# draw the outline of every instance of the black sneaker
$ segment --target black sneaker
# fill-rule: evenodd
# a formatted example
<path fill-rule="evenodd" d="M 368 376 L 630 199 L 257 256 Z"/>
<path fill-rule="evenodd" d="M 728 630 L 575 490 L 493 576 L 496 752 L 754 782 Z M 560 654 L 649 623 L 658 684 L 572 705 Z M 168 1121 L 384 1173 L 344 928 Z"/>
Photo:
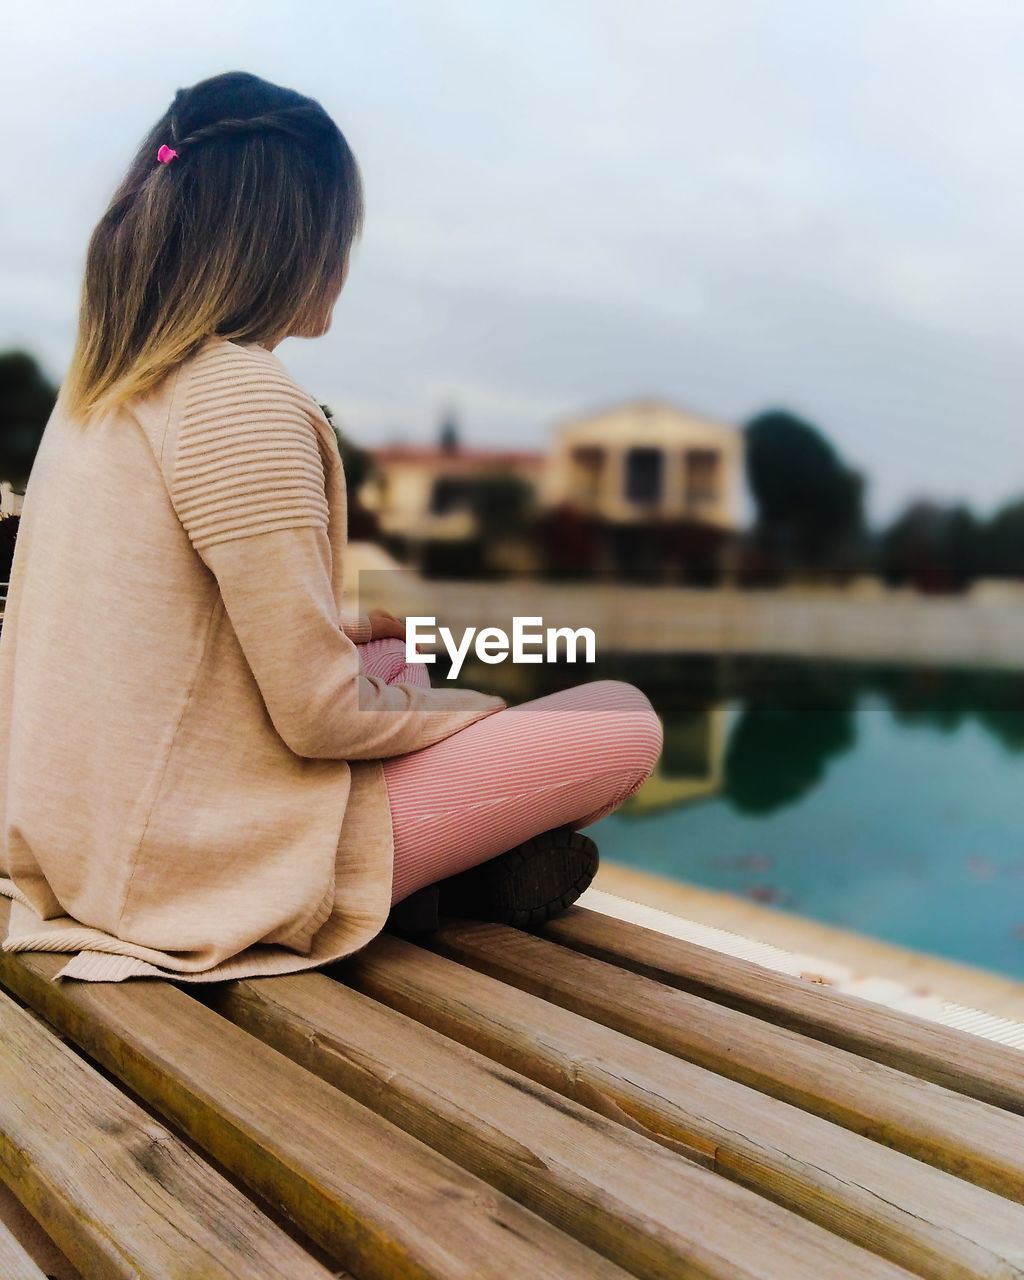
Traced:
<path fill-rule="evenodd" d="M 433 932 L 439 928 L 439 917 L 438 913 L 439 891 L 436 883 L 415 892 L 392 906 L 384 927 L 387 931 L 403 936 L 413 936 L 417 934 Z"/>
<path fill-rule="evenodd" d="M 540 834 L 508 851 L 439 883 L 438 909 L 441 916 L 448 915 L 506 924 L 523 929 L 537 928 L 566 910 L 593 881 L 599 862 L 598 848 L 592 839 L 566 826 Z"/>

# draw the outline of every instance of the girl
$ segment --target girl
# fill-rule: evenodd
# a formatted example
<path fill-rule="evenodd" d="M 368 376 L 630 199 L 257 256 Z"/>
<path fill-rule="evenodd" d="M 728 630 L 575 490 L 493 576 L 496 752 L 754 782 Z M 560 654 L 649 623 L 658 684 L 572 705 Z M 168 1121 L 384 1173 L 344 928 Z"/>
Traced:
<path fill-rule="evenodd" d="M 228 73 L 181 91 L 142 145 L 89 242 L 77 345 L 27 487 L 0 645 L 0 892 L 12 899 L 5 949 L 73 952 L 61 976 L 110 982 L 141 974 L 198 982 L 307 969 L 352 953 L 379 933 L 395 904 L 426 903 L 418 924 L 433 924 L 438 908 L 532 927 L 571 903 L 593 878 L 597 850 L 577 829 L 614 810 L 650 773 L 661 748 L 662 726 L 644 696 L 629 685 L 599 681 L 512 708 L 481 692 L 431 688 L 424 665 L 405 666 L 402 622 L 387 613 L 350 617 L 341 610 L 346 537 L 345 487 L 336 439 L 322 410 L 272 352 L 283 337 L 324 335 L 363 219 L 359 171 L 343 135 L 317 102 L 244 73 Z"/>

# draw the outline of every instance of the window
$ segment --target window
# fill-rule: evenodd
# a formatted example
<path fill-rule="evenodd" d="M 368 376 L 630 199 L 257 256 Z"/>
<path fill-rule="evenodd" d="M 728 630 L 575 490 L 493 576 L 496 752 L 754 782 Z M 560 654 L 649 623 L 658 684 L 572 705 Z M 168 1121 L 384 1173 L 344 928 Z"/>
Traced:
<path fill-rule="evenodd" d="M 433 483 L 430 499 L 430 512 L 434 515 L 447 515 L 453 512 L 471 510 L 474 493 L 474 482 L 470 479 L 452 476 L 438 476 Z"/>
<path fill-rule="evenodd" d="M 720 456 L 716 450 L 696 448 L 686 451 L 685 491 L 687 508 L 693 509 L 717 505 L 719 498 L 719 488 Z"/>
<path fill-rule="evenodd" d="M 663 455 L 659 449 L 638 447 L 628 450 L 625 459 L 625 497 L 630 501 L 638 504 L 653 505 L 660 501 L 662 493 L 663 475 Z"/>

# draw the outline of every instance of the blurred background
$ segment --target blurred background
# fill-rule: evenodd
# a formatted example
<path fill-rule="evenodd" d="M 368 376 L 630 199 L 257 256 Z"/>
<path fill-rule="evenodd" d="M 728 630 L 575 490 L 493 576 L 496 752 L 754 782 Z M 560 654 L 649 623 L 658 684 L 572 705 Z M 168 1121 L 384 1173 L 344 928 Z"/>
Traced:
<path fill-rule="evenodd" d="M 644 687 L 667 725 L 660 770 L 624 812 L 600 824 L 603 857 L 652 900 L 684 904 L 698 886 L 956 960 L 1024 977 L 1024 384 L 1024 183 L 1024 10 L 1007 0 L 674 0 L 469 0 L 180 3 L 38 3 L 9 17 L 0 140 L 7 175 L 0 201 L 0 581 L 6 581 L 33 456 L 71 353 L 85 244 L 134 148 L 179 87 L 225 70 L 248 70 L 317 97 L 345 131 L 364 172 L 368 221 L 329 335 L 276 349 L 288 369 L 327 409 L 338 432 L 351 499 L 352 581 L 361 605 L 428 612 L 453 626 L 483 625 L 526 613 L 597 629 L 598 667 L 467 667 L 460 680 L 518 699 L 609 673 Z"/>

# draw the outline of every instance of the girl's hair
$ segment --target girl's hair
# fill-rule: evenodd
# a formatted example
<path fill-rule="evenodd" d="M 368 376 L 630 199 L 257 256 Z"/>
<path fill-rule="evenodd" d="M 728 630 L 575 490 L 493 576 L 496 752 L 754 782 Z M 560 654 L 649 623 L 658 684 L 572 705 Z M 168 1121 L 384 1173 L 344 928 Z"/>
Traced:
<path fill-rule="evenodd" d="M 66 411 L 83 421 L 150 389 L 210 334 L 271 346 L 290 333 L 308 331 L 337 293 L 350 247 L 362 228 L 363 202 L 359 169 L 344 136 L 318 102 L 244 72 L 228 72 L 178 91 L 171 105 L 145 139 L 89 241 L 76 345 L 62 395 Z M 157 162 L 157 149 L 165 143 L 179 154 L 168 163 Z"/>

